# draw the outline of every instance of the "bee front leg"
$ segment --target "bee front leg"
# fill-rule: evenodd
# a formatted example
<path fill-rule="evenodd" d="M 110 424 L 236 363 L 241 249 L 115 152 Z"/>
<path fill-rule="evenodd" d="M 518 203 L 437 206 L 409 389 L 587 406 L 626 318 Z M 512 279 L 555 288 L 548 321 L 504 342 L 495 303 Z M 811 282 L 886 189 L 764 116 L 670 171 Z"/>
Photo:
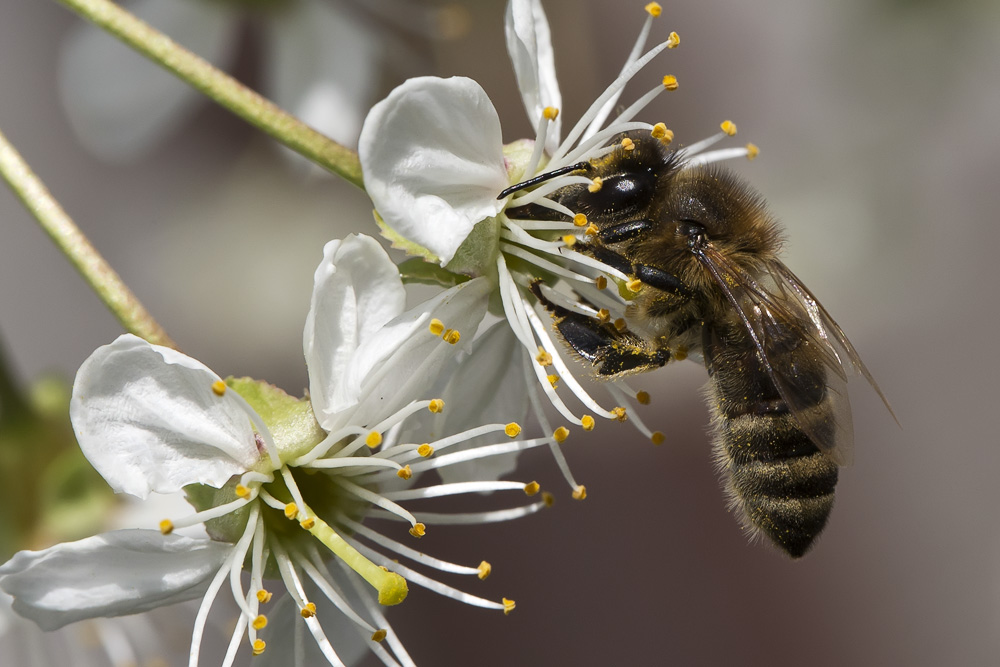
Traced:
<path fill-rule="evenodd" d="M 670 359 L 670 350 L 657 345 L 614 323 L 574 311 L 554 303 L 543 295 L 540 280 L 535 280 L 530 287 L 532 292 L 553 318 L 555 328 L 567 345 L 581 357 L 594 365 L 599 376 L 609 378 L 650 370 L 664 366 Z"/>

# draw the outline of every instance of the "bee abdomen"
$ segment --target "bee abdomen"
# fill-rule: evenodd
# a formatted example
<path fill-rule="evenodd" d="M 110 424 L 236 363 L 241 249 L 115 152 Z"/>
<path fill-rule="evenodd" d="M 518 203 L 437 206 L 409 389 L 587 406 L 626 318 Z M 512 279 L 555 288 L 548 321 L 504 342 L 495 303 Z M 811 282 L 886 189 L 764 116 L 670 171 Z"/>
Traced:
<path fill-rule="evenodd" d="M 720 414 L 718 437 L 716 443 L 718 460 L 726 478 L 726 485 L 736 509 L 748 528 L 762 533 L 794 558 L 803 556 L 825 525 L 832 508 L 838 475 L 837 465 L 816 447 L 801 430 L 794 417 L 786 411 L 760 410 L 733 417 Z M 822 403 L 812 409 L 824 413 Z"/>

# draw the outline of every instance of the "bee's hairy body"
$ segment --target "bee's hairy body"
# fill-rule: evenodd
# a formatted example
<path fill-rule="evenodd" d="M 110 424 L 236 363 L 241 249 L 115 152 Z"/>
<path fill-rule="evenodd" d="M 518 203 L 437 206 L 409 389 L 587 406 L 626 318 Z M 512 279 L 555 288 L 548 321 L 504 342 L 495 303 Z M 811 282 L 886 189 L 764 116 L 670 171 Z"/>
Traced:
<path fill-rule="evenodd" d="M 575 212 L 583 212 L 598 229 L 582 250 L 643 283 L 625 313 L 631 329 L 625 331 L 550 302 L 537 284 L 532 290 L 553 315 L 555 326 L 569 347 L 596 366 L 598 376 L 615 377 L 657 368 L 671 359 L 700 351 L 711 379 L 708 394 L 714 425 L 716 458 L 733 508 L 750 532 L 763 534 L 794 558 L 803 555 L 824 527 L 832 507 L 838 467 L 832 457 L 817 446 L 812 437 L 836 427 L 835 408 L 828 399 L 828 369 L 817 355 L 817 341 L 801 333 L 810 327 L 805 314 L 797 310 L 769 331 L 766 360 L 744 309 L 735 306 L 743 282 L 766 281 L 769 266 L 779 265 L 780 232 L 756 193 L 727 172 L 710 168 L 678 166 L 677 156 L 648 135 L 627 152 L 623 147 L 592 163 L 584 175 L 603 179 L 596 193 L 575 184 L 553 194 L 553 198 Z M 532 207 L 522 210 L 523 216 L 541 217 L 548 214 Z M 795 393 L 794 413 L 781 394 Z M 782 388 L 776 386 L 775 373 L 782 378 Z"/>

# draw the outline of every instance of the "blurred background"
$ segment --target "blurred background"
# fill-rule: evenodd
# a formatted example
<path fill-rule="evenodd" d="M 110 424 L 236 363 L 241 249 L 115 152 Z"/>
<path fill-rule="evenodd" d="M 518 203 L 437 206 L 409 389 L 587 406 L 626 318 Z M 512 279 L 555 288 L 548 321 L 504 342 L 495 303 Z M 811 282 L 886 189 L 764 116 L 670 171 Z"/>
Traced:
<path fill-rule="evenodd" d="M 993 389 L 999 369 L 993 337 L 1000 326 L 994 259 L 1000 240 L 999 39 L 1000 6 L 987 0 L 701 1 L 666 3 L 653 38 L 679 31 L 682 46 L 660 56 L 625 94 L 626 102 L 669 72 L 679 77 L 680 90 L 661 96 L 643 119 L 666 122 L 680 143 L 692 143 L 731 118 L 762 153 L 754 162 L 732 165 L 759 189 L 787 230 L 786 262 L 819 297 L 852 339 L 895 409 L 901 430 L 865 385 L 854 386 L 856 463 L 843 471 L 832 520 L 812 553 L 794 563 L 766 545 L 748 543 L 725 506 L 711 459 L 701 366 L 682 363 L 631 382 L 654 396 L 644 421 L 668 436 L 655 448 L 627 425 L 601 425 L 591 434 L 574 433 L 563 449 L 589 498 L 575 502 L 548 457 L 539 454 L 522 459 L 522 477 L 535 477 L 558 498 L 552 510 L 506 526 L 438 528 L 420 545 L 458 562 L 492 561 L 494 574 L 472 592 L 518 601 L 510 617 L 463 606 L 418 589 L 390 617 L 416 661 L 421 665 L 868 664 L 903 665 L 995 665 L 1000 651 L 1000 483 Z M 252 375 L 299 394 L 306 383 L 300 333 L 322 244 L 352 231 L 375 231 L 363 193 L 290 158 L 251 128 L 210 103 L 189 103 L 160 137 L 133 155 L 93 156 L 73 132 L 58 87 L 68 65 L 60 57 L 80 21 L 56 3 L 0 0 L 0 127 L 101 251 L 185 351 L 222 374 Z M 121 333 L 119 327 L 10 193 L 0 188 L 0 334 L 24 382 L 51 371 L 70 379 L 86 356 Z M 342 3 L 341 11 L 368 29 L 364 43 L 333 57 L 313 43 L 310 55 L 367 78 L 354 89 L 364 109 L 408 75 L 470 75 L 482 84 L 498 108 L 507 141 L 530 134 L 503 45 L 503 0 L 476 0 L 432 29 L 385 17 L 362 3 Z M 546 0 L 566 117 L 571 123 L 616 75 L 645 16 L 640 1 Z M 223 57 L 238 78 L 266 89 L 271 45 L 266 15 L 233 21 Z"/>

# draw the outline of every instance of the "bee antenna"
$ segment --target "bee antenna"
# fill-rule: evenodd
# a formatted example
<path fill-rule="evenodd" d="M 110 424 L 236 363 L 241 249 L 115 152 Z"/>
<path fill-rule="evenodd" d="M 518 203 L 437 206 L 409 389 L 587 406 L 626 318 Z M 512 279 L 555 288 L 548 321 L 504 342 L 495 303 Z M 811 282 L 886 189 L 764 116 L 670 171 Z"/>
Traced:
<path fill-rule="evenodd" d="M 566 166 L 540 175 L 507 188 L 498 195 L 497 199 L 501 200 L 514 193 L 533 186 L 556 177 L 588 168 L 589 162 L 580 162 L 575 164 Z"/>

